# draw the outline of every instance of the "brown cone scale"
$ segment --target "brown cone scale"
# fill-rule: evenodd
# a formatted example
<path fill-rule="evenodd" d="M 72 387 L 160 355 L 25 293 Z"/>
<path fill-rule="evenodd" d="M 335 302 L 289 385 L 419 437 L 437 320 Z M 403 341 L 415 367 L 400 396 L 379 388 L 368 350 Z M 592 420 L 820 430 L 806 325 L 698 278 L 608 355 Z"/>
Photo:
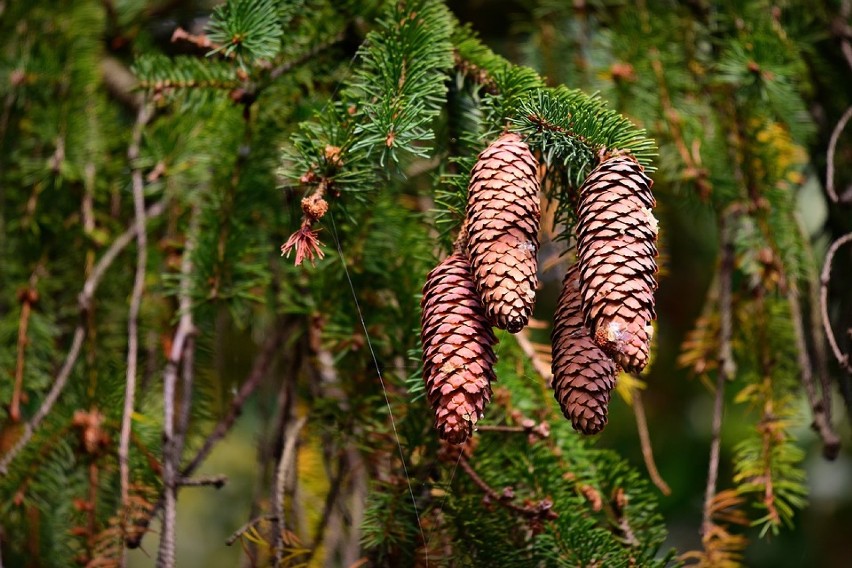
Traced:
<path fill-rule="evenodd" d="M 617 156 L 603 161 L 586 179 L 581 189 L 577 229 L 582 301 L 586 324 L 595 340 L 619 365 L 629 372 L 639 372 L 647 365 L 652 333 L 651 321 L 656 318 L 654 295 L 657 285 L 655 275 L 657 271 L 656 257 L 657 222 L 652 213 L 655 201 L 651 191 L 652 181 L 632 157 Z"/>
<path fill-rule="evenodd" d="M 578 265 L 574 264 L 566 274 L 554 318 L 554 325 L 551 336 L 553 352 L 552 366 L 554 394 L 566 418 L 570 419 L 574 428 L 585 434 L 596 434 L 606 426 L 610 395 L 616 380 L 617 366 L 595 342 L 584 325 Z"/>
<path fill-rule="evenodd" d="M 461 444 L 471 435 L 475 424 L 482 416 L 485 405 L 491 399 L 491 382 L 495 380 L 493 365 L 496 359 L 493 349 L 496 339 L 486 317 L 474 284 L 468 260 L 458 253 L 447 258 L 429 273 L 423 291 L 421 325 L 421 336 L 423 348 L 423 373 L 427 395 L 436 415 L 436 425 L 441 437 L 453 444 Z"/>
<path fill-rule="evenodd" d="M 516 333 L 526 326 L 534 306 L 537 283 L 537 267 L 538 235 L 540 220 L 538 165 L 529 148 L 517 134 L 509 133 L 500 137 L 481 153 L 471 173 L 467 208 L 468 252 L 475 282 L 488 319 L 496 327 Z"/>

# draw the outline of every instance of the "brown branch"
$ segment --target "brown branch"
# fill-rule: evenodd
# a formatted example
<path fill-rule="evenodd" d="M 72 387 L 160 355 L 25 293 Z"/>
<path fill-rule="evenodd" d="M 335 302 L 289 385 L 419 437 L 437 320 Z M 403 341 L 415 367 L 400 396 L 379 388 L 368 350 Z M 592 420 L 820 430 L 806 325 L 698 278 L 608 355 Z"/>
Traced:
<path fill-rule="evenodd" d="M 248 376 L 232 400 L 227 413 L 220 420 L 191 461 L 181 471 L 181 478 L 190 477 L 209 455 L 215 445 L 227 434 L 234 424 L 249 396 L 255 391 L 273 363 L 277 350 L 285 336 L 285 331 L 281 325 L 277 325 L 274 331 L 268 335 L 266 341 L 260 351 Z M 148 516 L 137 521 L 136 526 L 138 530 L 130 532 L 126 538 L 126 543 L 129 548 L 138 548 L 151 521 L 156 515 L 164 504 L 164 498 L 162 494 Z"/>
<path fill-rule="evenodd" d="M 464 455 L 460 454 L 458 459 L 458 463 L 461 468 L 471 479 L 491 500 L 512 511 L 524 517 L 537 520 L 551 520 L 557 518 L 558 514 L 552 509 L 553 505 L 553 501 L 549 498 L 544 498 L 536 503 L 532 503 L 528 505 L 517 505 L 505 497 L 487 484 L 477 473 Z"/>
<path fill-rule="evenodd" d="M 834 241 L 827 251 L 825 262 L 821 273 L 820 282 L 820 306 L 825 334 L 834 355 L 843 370 L 852 376 L 852 365 L 849 360 L 849 356 L 841 352 L 831 326 L 828 311 L 828 287 L 830 280 L 831 268 L 834 256 L 839 248 L 847 243 L 852 242 L 852 233 L 848 233 Z"/>
<path fill-rule="evenodd" d="M 0 475 L 6 475 L 10 464 L 27 444 L 44 419 L 50 412 L 64 389 L 79 355 L 86 333 L 85 321 L 81 321 L 75 329 L 70 349 L 52 387 L 34 416 L 25 426 L 23 432 L 14 445 L 5 453 L 0 461 Z M 82 317 L 89 312 L 94 295 L 106 272 L 116 258 L 136 236 L 137 226 L 134 224 L 116 239 L 95 266 L 91 274 L 84 283 L 82 290 L 78 297 L 78 302 Z M 148 209 L 145 218 L 150 219 L 160 216 L 165 209 L 165 201 L 160 201 Z"/>
<path fill-rule="evenodd" d="M 841 117 L 835 127 L 830 138 L 829 145 L 827 151 L 826 180 L 826 190 L 833 203 L 848 203 L 851 199 L 847 191 L 843 196 L 838 196 L 834 186 L 834 160 L 838 139 L 852 116 L 852 106 L 850 106 Z"/>
<path fill-rule="evenodd" d="M 176 435 L 174 406 L 178 369 L 182 357 L 192 360 L 191 352 L 194 348 L 194 343 L 191 339 L 195 332 L 192 313 L 191 290 L 192 257 L 197 239 L 199 210 L 196 205 L 192 210 L 189 229 L 181 261 L 181 278 L 179 296 L 179 305 L 180 319 L 172 341 L 169 358 L 165 367 L 163 383 L 164 416 L 163 449 L 164 514 L 157 563 L 158 568 L 172 568 L 175 563 L 176 504 L 178 485 L 178 471 L 190 406 L 188 397 L 191 393 L 192 373 L 192 365 L 185 365 L 183 370 L 184 380 L 181 420 Z"/>
<path fill-rule="evenodd" d="M 653 483 L 663 494 L 667 496 L 671 494 L 671 490 L 667 483 L 663 480 L 657 468 L 655 461 L 646 418 L 641 392 L 638 388 L 633 388 L 632 393 L 633 407 L 644 461 L 649 475 Z"/>
<path fill-rule="evenodd" d="M 553 376 L 551 367 L 549 363 L 535 347 L 530 340 L 528 336 L 528 332 L 526 329 L 514 335 L 515 339 L 522 350 L 532 363 L 535 370 L 545 381 L 547 385 L 551 385 Z"/>
<path fill-rule="evenodd" d="M 840 10 L 835 29 L 835 34 L 840 36 L 841 50 L 850 68 L 852 68 L 852 44 L 850 44 L 850 37 L 852 33 L 847 23 L 852 12 L 852 2 L 849 0 L 841 0 Z"/>
<path fill-rule="evenodd" d="M 807 397 L 811 407 L 813 416 L 813 422 L 812 426 L 821 438 L 823 446 L 823 454 L 826 459 L 833 460 L 837 457 L 840 447 L 840 439 L 834 431 L 824 405 L 824 397 L 818 397 L 816 390 L 812 373 L 812 367 L 806 341 L 798 290 L 794 283 L 790 283 L 787 295 L 792 317 L 797 350 L 797 358 L 800 369 L 801 381 L 805 389 Z"/>
<path fill-rule="evenodd" d="M 14 387 L 9 412 L 10 419 L 14 422 L 19 422 L 21 417 L 20 412 L 20 403 L 22 395 L 25 364 L 26 347 L 29 342 L 27 336 L 29 323 L 32 307 L 39 299 L 36 287 L 40 273 L 43 268 L 40 262 L 34 271 L 30 279 L 27 289 L 21 291 L 19 298 L 21 305 L 21 313 L 19 321 L 17 345 L 17 355 Z"/>
<path fill-rule="evenodd" d="M 719 301 L 721 317 L 717 378 L 712 426 L 712 438 L 701 530 L 701 535 L 708 535 L 712 529 L 712 508 L 716 491 L 720 454 L 721 430 L 725 384 L 735 373 L 735 365 L 732 353 L 732 278 L 734 266 L 734 247 L 732 239 L 730 223 L 734 217 L 734 213 L 727 211 L 720 221 L 722 240 L 722 255 L 719 274 Z"/>
<path fill-rule="evenodd" d="M 125 507 L 129 507 L 129 486 L 130 482 L 129 459 L 129 452 L 132 427 L 132 417 L 135 405 L 138 353 L 138 320 L 145 283 L 147 263 L 147 238 L 145 226 L 144 183 L 142 172 L 137 163 L 143 131 L 152 115 L 152 108 L 144 103 L 138 113 L 127 155 L 131 168 L 131 176 L 135 216 L 137 255 L 136 270 L 128 315 L 128 339 L 125 393 L 118 452 L 121 504 Z M 123 547 L 120 559 L 122 567 L 125 563 L 125 550 Z"/>

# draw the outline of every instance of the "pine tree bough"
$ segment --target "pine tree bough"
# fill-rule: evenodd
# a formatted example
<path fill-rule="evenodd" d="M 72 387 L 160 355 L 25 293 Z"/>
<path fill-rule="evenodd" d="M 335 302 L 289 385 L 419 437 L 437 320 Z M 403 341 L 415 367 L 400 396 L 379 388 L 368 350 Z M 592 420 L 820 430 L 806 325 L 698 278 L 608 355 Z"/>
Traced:
<path fill-rule="evenodd" d="M 482 416 L 485 405 L 491 399 L 491 383 L 495 378 L 493 368 L 495 360 L 493 346 L 497 341 L 487 320 L 473 282 L 469 262 L 460 254 L 456 253 L 447 258 L 429 273 L 423 291 L 421 325 L 421 336 L 423 347 L 423 373 L 427 394 L 436 416 L 436 425 L 442 438 L 453 444 L 463 443 L 472 433 L 474 425 Z"/>
<path fill-rule="evenodd" d="M 538 234 L 540 223 L 538 164 L 530 149 L 517 134 L 509 133 L 500 137 L 481 153 L 472 171 L 469 185 L 467 210 L 468 232 L 468 252 L 475 282 L 488 318 L 494 326 L 516 333 L 525 327 L 533 310 L 537 283 L 537 268 Z"/>
<path fill-rule="evenodd" d="M 578 265 L 574 264 L 567 272 L 563 284 L 563 288 L 558 300 L 551 337 L 553 349 L 552 369 L 554 394 L 566 418 L 570 419 L 574 428 L 585 434 L 599 433 L 607 423 L 608 402 L 616 380 L 617 366 L 595 342 L 584 324 L 580 291 L 580 277 Z"/>
<path fill-rule="evenodd" d="M 652 211 L 655 201 L 651 191 L 652 180 L 645 174 L 641 165 L 629 156 L 617 155 L 603 161 L 588 177 L 581 188 L 577 232 L 581 290 L 585 322 L 597 344 L 628 372 L 639 372 L 647 365 L 653 329 L 650 322 L 655 319 L 654 292 L 657 287 L 656 242 L 658 226 Z"/>

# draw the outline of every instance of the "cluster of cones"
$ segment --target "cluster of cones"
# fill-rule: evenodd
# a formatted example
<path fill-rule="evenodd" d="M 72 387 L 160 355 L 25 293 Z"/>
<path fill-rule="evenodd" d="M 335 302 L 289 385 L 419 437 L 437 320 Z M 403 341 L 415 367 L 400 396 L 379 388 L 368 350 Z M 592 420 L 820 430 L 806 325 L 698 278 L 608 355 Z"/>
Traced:
<path fill-rule="evenodd" d="M 441 437 L 454 444 L 463 443 L 471 434 L 491 396 L 496 339 L 491 326 L 515 333 L 526 327 L 535 303 L 540 218 L 538 161 L 520 137 L 509 132 L 496 140 L 481 153 L 472 171 L 468 191 L 467 217 L 453 253 L 430 272 L 423 290 L 421 329 L 425 384 Z M 619 367 L 637 373 L 646 366 L 653 329 L 657 225 L 651 211 L 655 203 L 650 190 L 652 182 L 633 158 L 617 154 L 606 156 L 584 182 L 577 212 L 577 263 L 567 271 L 557 307 L 552 335 L 554 395 L 575 429 L 587 434 L 599 432 L 606 424 L 608 403 Z"/>

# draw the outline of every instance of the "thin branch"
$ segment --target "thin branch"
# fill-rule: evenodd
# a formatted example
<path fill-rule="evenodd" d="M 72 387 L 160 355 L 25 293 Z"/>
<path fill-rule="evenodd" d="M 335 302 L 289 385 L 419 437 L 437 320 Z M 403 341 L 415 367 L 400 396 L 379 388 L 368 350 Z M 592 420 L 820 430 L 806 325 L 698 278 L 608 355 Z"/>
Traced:
<path fill-rule="evenodd" d="M 128 315 L 128 339 L 125 393 L 118 452 L 121 503 L 125 507 L 129 506 L 129 486 L 130 482 L 129 461 L 129 452 L 133 415 L 135 404 L 138 352 L 138 319 L 144 288 L 147 263 L 147 238 L 145 226 L 144 181 L 141 169 L 134 163 L 138 160 L 143 130 L 152 115 L 151 107 L 145 103 L 139 110 L 127 154 L 132 170 L 131 176 L 135 216 L 137 253 L 136 271 Z M 120 562 L 123 567 L 126 562 L 126 556 L 123 547 Z"/>
<path fill-rule="evenodd" d="M 213 448 L 229 431 L 242 411 L 243 406 L 250 395 L 255 391 L 273 363 L 277 350 L 285 336 L 285 331 L 281 325 L 277 325 L 274 331 L 268 335 L 267 339 L 260 351 L 248 376 L 232 400 L 226 415 L 222 417 L 191 461 L 181 471 L 181 478 L 190 477 L 209 455 Z M 129 548 L 138 548 L 151 521 L 157 514 L 164 504 L 164 499 L 162 495 L 147 517 L 137 521 L 136 530 L 129 533 L 126 539 L 126 543 Z"/>
<path fill-rule="evenodd" d="M 852 365 L 849 360 L 849 356 L 841 352 L 831 326 L 828 311 L 828 287 L 830 280 L 830 276 L 833 259 L 838 249 L 846 243 L 852 242 L 852 233 L 848 233 L 834 241 L 828 250 L 820 279 L 820 302 L 824 331 L 833 353 L 839 364 L 848 374 L 852 375 Z"/>
<path fill-rule="evenodd" d="M 13 422 L 17 422 L 21 419 L 20 410 L 20 404 L 23 387 L 26 347 L 29 342 L 27 336 L 29 323 L 32 307 L 38 300 L 38 293 L 36 287 L 43 266 L 39 263 L 31 277 L 27 289 L 22 291 L 19 296 L 21 307 L 21 313 L 19 321 L 17 345 L 17 356 L 13 394 L 9 410 L 9 417 Z"/>
<path fill-rule="evenodd" d="M 5 453 L 0 461 L 0 475 L 6 475 L 10 464 L 28 443 L 42 422 L 51 411 L 65 387 L 78 358 L 86 333 L 85 321 L 81 321 L 75 329 L 70 349 L 52 387 L 34 416 L 24 427 L 23 431 L 14 446 Z M 116 258 L 135 237 L 138 227 L 134 224 L 117 238 L 103 255 L 86 281 L 77 299 L 82 316 L 90 310 L 93 297 L 105 274 Z M 160 201 L 148 209 L 145 218 L 150 219 L 160 216 L 165 209 L 165 201 Z"/>
<path fill-rule="evenodd" d="M 552 509 L 553 505 L 553 501 L 549 498 L 542 499 L 536 503 L 524 506 L 518 505 L 507 499 L 501 494 L 487 484 L 476 472 L 463 454 L 460 454 L 458 463 L 461 468 L 471 479 L 493 502 L 497 502 L 502 506 L 526 518 L 544 520 L 551 520 L 557 518 L 558 514 Z"/>
<path fill-rule="evenodd" d="M 205 476 L 201 476 L 190 478 L 183 478 L 177 481 L 176 484 L 182 487 L 206 487 L 211 486 L 217 489 L 223 488 L 228 481 L 228 477 L 225 475 L 219 474 L 221 475 Z"/>
<path fill-rule="evenodd" d="M 721 319 L 718 360 L 718 368 L 712 427 L 712 436 L 701 531 L 701 535 L 708 535 L 712 528 L 712 508 L 716 491 L 720 454 L 721 430 L 724 399 L 725 383 L 735 375 L 735 365 L 732 353 L 732 280 L 734 265 L 734 247 L 729 224 L 733 217 L 733 213 L 726 213 L 721 220 L 722 252 L 719 281 L 719 300 Z"/>
<path fill-rule="evenodd" d="M 826 177 L 826 190 L 833 203 L 845 203 L 850 201 L 846 193 L 842 198 L 838 196 L 834 186 L 834 160 L 838 139 L 852 116 L 852 106 L 850 106 L 841 117 L 835 127 L 830 138 L 827 154 Z"/>
<path fill-rule="evenodd" d="M 286 528 L 284 512 L 284 495 L 287 479 L 287 474 L 295 458 L 296 445 L 301 431 L 307 421 L 307 416 L 302 416 L 286 428 L 285 441 L 277 469 L 273 506 L 276 519 L 273 525 L 275 529 L 274 534 L 275 565 L 279 566 L 283 564 L 284 553 L 283 532 Z"/>
<path fill-rule="evenodd" d="M 178 434 L 175 433 L 175 414 L 174 410 L 177 376 L 181 358 L 188 354 L 195 347 L 191 337 L 195 332 L 192 313 L 191 291 L 192 285 L 191 275 L 193 267 L 192 260 L 199 225 L 198 220 L 198 206 L 192 208 L 189 230 L 181 261 L 181 278 L 179 296 L 179 307 L 180 319 L 171 345 L 171 349 L 164 373 L 163 386 L 164 416 L 163 447 L 163 477 L 165 497 L 163 523 L 157 562 L 158 568 L 172 568 L 175 563 L 176 504 L 178 485 L 178 472 L 185 430 L 178 424 Z M 188 421 L 189 403 L 188 397 L 191 393 L 191 386 L 187 388 L 185 383 L 181 422 Z M 191 365 L 185 365 L 183 371 L 185 382 L 191 385 L 193 370 Z"/>
<path fill-rule="evenodd" d="M 849 27 L 847 23 L 852 12 L 852 2 L 849 0 L 841 0 L 838 23 L 836 33 L 841 37 L 841 50 L 850 68 L 852 68 L 852 45 L 849 40 L 850 34 Z"/>
<path fill-rule="evenodd" d="M 278 520 L 274 515 L 268 514 L 262 515 L 252 519 L 243 525 L 226 540 L 226 545 L 231 546 L 240 537 L 259 523 L 263 521 L 270 521 L 275 522 Z"/>
<path fill-rule="evenodd" d="M 812 367 L 806 341 L 798 290 L 794 283 L 790 284 L 787 295 L 793 321 L 797 350 L 797 358 L 800 369 L 801 380 L 813 413 L 813 427 L 822 439 L 824 457 L 829 460 L 833 460 L 837 457 L 840 447 L 840 439 L 832 427 L 824 405 L 824 397 L 818 397 L 816 390 L 812 373 Z"/>
<path fill-rule="evenodd" d="M 634 388 L 632 392 L 633 405 L 642 452 L 647 471 L 652 481 L 655 485 L 663 494 L 667 496 L 671 494 L 671 490 L 667 483 L 663 480 L 657 468 L 655 461 L 651 442 L 642 398 L 640 389 Z"/>

